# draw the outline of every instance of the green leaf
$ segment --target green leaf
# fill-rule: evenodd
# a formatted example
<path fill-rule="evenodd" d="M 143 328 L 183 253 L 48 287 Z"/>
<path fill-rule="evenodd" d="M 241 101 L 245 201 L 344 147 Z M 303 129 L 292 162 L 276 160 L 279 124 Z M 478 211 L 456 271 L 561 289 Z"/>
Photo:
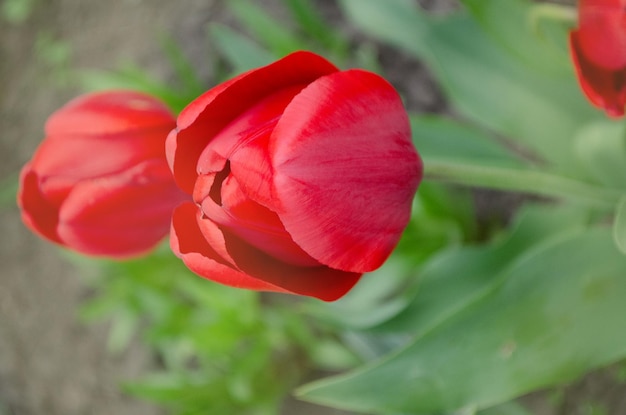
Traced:
<path fill-rule="evenodd" d="M 311 357 L 316 367 L 316 369 L 321 370 L 336 371 L 354 367 L 360 362 L 353 353 L 348 350 L 345 345 L 333 340 L 327 339 L 314 341 L 312 345 Z"/>
<path fill-rule="evenodd" d="M 160 38 L 160 42 L 161 46 L 178 79 L 181 83 L 186 93 L 192 96 L 197 96 L 204 92 L 206 89 L 199 77 L 194 66 L 184 54 L 180 47 L 170 35 L 162 35 Z"/>
<path fill-rule="evenodd" d="M 499 285 L 506 276 L 505 271 L 512 262 L 532 251 L 540 244 L 573 232 L 577 232 L 585 228 L 589 222 L 589 215 L 586 210 L 573 207 L 551 207 L 526 205 L 517 216 L 510 235 L 503 236 L 491 245 L 471 247 L 454 247 L 442 251 L 424 266 L 419 275 L 420 279 L 417 289 L 409 306 L 393 318 L 375 328 L 379 332 L 409 332 L 414 335 L 426 332 L 441 322 L 456 314 L 464 312 L 469 306 L 488 294 Z"/>
<path fill-rule="evenodd" d="M 214 23 L 209 26 L 209 34 L 210 38 L 217 48 L 226 59 L 229 64 L 233 67 L 233 71 L 237 74 L 257 67 L 264 66 L 272 62 L 276 57 L 247 37 L 231 29 L 227 26 L 218 23 Z"/>
<path fill-rule="evenodd" d="M 519 404 L 515 402 L 509 402 L 490 408 L 477 412 L 477 415 L 532 415 L 529 411 Z"/>
<path fill-rule="evenodd" d="M 414 201 L 412 217 L 395 252 L 401 259 L 415 267 L 425 262 L 436 252 L 446 246 L 459 245 L 464 241 L 472 239 L 476 234 L 476 227 L 473 203 L 471 194 L 465 189 L 448 187 L 440 183 L 424 180 L 420 185 L 419 191 Z"/>
<path fill-rule="evenodd" d="M 339 36 L 337 31 L 331 26 L 326 23 L 311 0 L 282 0 L 288 7 L 294 19 L 302 30 L 312 38 L 318 41 L 322 47 L 331 51 L 338 52 L 343 52 L 347 47 L 347 42 Z"/>
<path fill-rule="evenodd" d="M 108 351 L 115 354 L 124 351 L 129 344 L 137 328 L 139 322 L 136 316 L 121 309 L 115 319 L 113 319 L 107 342 L 107 347 Z"/>
<path fill-rule="evenodd" d="M 17 193 L 19 185 L 18 181 L 19 175 L 18 173 L 14 173 L 5 177 L 0 180 L 0 208 L 3 208 L 9 205 L 15 205 L 16 201 Z"/>
<path fill-rule="evenodd" d="M 91 323 L 100 320 L 113 314 L 120 306 L 120 299 L 115 296 L 102 293 L 99 296 L 84 303 L 80 307 L 78 311 L 78 315 L 81 320 L 86 323 Z"/>
<path fill-rule="evenodd" d="M 194 382 L 195 378 L 179 373 L 174 373 L 165 372 L 161 373 L 154 373 L 146 376 L 140 381 L 124 384 L 123 389 L 131 395 L 163 403 L 178 403 L 182 405 L 186 402 L 193 402 L 196 397 L 207 396 L 211 391 L 215 391 L 215 385 L 207 384 L 200 382 Z"/>
<path fill-rule="evenodd" d="M 581 164 L 581 172 L 603 186 L 618 189 L 626 189 L 626 142 L 626 124 L 604 120 L 589 124 L 580 130 L 573 140 L 576 155 Z"/>
<path fill-rule="evenodd" d="M 624 196 L 619 203 L 617 207 L 616 214 L 614 221 L 613 228 L 613 237 L 616 245 L 619 250 L 624 254 L 626 254 L 626 196 Z"/>
<path fill-rule="evenodd" d="M 446 235 L 449 243 L 457 242 L 472 239 L 475 234 L 475 215 L 472 196 L 470 192 L 433 182 L 425 181 L 420 184 L 413 208 L 412 219 L 408 229 L 409 238 L 403 238 L 400 243 L 400 250 L 404 247 L 411 250 L 413 258 L 416 254 L 414 246 L 419 246 L 421 251 L 427 242 L 421 239 L 420 243 L 408 246 L 403 239 L 411 239 L 411 230 L 421 233 L 426 233 L 430 239 L 437 233 Z M 429 233 L 426 228 L 432 227 L 433 233 Z"/>
<path fill-rule="evenodd" d="M 502 141 L 498 141 L 492 137 L 472 126 L 450 119 L 437 116 L 429 115 L 425 116 L 411 116 L 411 122 L 413 141 L 424 160 L 435 159 L 482 165 L 486 164 L 498 166 L 517 167 L 524 165 L 521 160 L 511 149 L 506 147 Z"/>
<path fill-rule="evenodd" d="M 319 381 L 302 388 L 299 393 L 304 399 L 335 407 L 370 413 L 407 412 L 414 414 L 446 413 L 469 408 L 482 409 L 501 403 L 532 390 L 569 381 L 591 369 L 611 363 L 626 355 L 626 334 L 623 317 L 626 312 L 626 259 L 616 250 L 608 229 L 600 228 L 569 233 L 535 246 L 493 276 L 502 281 L 460 311 L 449 316 L 427 330 L 423 331 L 406 347 L 348 374 Z M 466 253 L 461 253 L 458 263 L 468 258 Z"/>
<path fill-rule="evenodd" d="M 263 8 L 248 0 L 232 0 L 228 2 L 228 6 L 233 13 L 238 19 L 262 45 L 266 46 L 274 55 L 281 57 L 297 50 L 306 48 L 298 38 L 289 30 L 285 28 L 285 23 L 278 20 L 268 14 Z"/>
<path fill-rule="evenodd" d="M 339 4 L 348 18 L 362 30 L 372 36 L 400 47 L 418 56 L 429 54 L 429 47 L 427 43 L 430 29 L 427 19 L 417 10 L 414 0 L 387 0 L 383 2 L 376 0 L 340 0 Z"/>
<path fill-rule="evenodd" d="M 531 19 L 535 3 L 524 0 L 462 0 L 462 2 L 481 26 L 495 41 L 499 43 L 513 56 L 519 59 L 526 68 L 566 76 L 571 75 L 572 68 L 570 63 L 567 43 L 569 27 L 553 20 L 546 22 L 541 26 L 533 26 Z M 556 32 L 552 38 L 552 32 Z"/>

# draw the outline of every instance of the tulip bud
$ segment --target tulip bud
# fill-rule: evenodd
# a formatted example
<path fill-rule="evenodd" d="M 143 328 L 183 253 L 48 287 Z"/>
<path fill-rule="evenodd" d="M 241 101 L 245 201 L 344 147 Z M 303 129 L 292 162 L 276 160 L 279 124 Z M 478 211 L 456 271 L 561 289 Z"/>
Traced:
<path fill-rule="evenodd" d="M 118 258 L 124 258 L 142 254 L 154 247 L 168 233 L 172 210 L 185 198 L 176 185 L 166 162 L 164 146 L 166 136 L 175 124 L 174 117 L 164 104 L 146 94 L 128 91 L 112 91 L 84 95 L 73 100 L 50 116 L 45 127 L 46 136 L 32 158 L 21 170 L 18 202 L 24 223 L 34 232 L 48 240 L 85 254 Z"/>

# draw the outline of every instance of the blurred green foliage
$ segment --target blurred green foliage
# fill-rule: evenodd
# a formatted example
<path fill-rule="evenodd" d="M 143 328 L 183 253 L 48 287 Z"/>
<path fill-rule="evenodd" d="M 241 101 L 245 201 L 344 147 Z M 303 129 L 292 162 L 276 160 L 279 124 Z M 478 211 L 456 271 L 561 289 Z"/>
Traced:
<path fill-rule="evenodd" d="M 124 262 L 103 262 L 100 276 L 91 281 L 98 294 L 81 308 L 80 315 L 87 322 L 104 319 L 111 319 L 109 349 L 116 353 L 123 351 L 138 331 L 157 356 L 159 364 L 155 372 L 139 380 L 125 383 L 124 390 L 133 395 L 160 403 L 171 409 L 174 414 L 203 414 L 207 407 L 216 413 L 241 414 L 273 414 L 277 412 L 284 396 L 314 364 L 318 367 L 344 368 L 355 363 L 354 357 L 335 342 L 329 333 L 315 329 L 302 313 L 298 313 L 298 301 L 286 296 L 265 296 L 254 292 L 235 289 L 208 282 L 192 274 L 165 246 L 144 259 Z"/>
<path fill-rule="evenodd" d="M 0 6 L 0 16 L 9 23 L 20 24 L 26 21 L 33 11 L 36 6 L 37 0 L 3 0 Z"/>
<path fill-rule="evenodd" d="M 298 390 L 302 398 L 330 406 L 374 414 L 437 414 L 526 415 L 525 408 L 507 401 L 537 388 L 557 385 L 626 356 L 622 321 L 625 261 L 615 247 L 626 247 L 626 203 L 620 204 L 612 235 L 607 224 L 611 206 L 595 210 L 585 205 L 526 205 L 507 228 L 478 230 L 471 190 L 427 180 L 421 186 L 414 204 L 413 217 L 396 252 L 382 268 L 366 276 L 347 296 L 333 303 L 231 289 L 194 277 L 165 247 L 144 260 L 102 264 L 102 275 L 94 280 L 95 296 L 80 311 L 85 321 L 111 319 L 110 351 L 120 353 L 137 334 L 151 347 L 159 363 L 154 373 L 123 385 L 127 393 L 162 404 L 178 415 L 207 413 L 277 415 L 284 396 L 313 372 L 354 369 L 343 375 L 318 381 Z M 343 14 L 361 34 L 354 36 L 325 20 L 312 0 L 282 0 L 287 18 L 278 19 L 252 0 L 237 0 L 226 3 L 243 32 L 216 22 L 207 26 L 207 40 L 213 47 L 211 85 L 299 49 L 318 51 L 341 67 L 357 66 L 382 72 L 378 51 L 385 43 L 428 65 L 443 90 L 450 107 L 448 115 L 411 115 L 413 139 L 425 162 L 558 174 L 593 187 L 624 193 L 624 125 L 610 122 L 591 109 L 578 90 L 566 53 L 566 25 L 544 21 L 539 31 L 527 21 L 534 4 L 529 0 L 469 0 L 446 16 L 431 16 L 410 0 L 340 0 Z M 172 83 L 155 79 L 131 64 L 112 72 L 81 72 L 82 85 L 90 89 L 122 87 L 145 91 L 164 100 L 176 112 L 210 87 L 170 37 L 160 41 L 177 79 Z M 588 414 L 603 414 L 601 405 L 589 404 Z M 63 48 L 53 51 L 51 61 L 63 61 Z"/>
<path fill-rule="evenodd" d="M 48 77 L 50 83 L 60 87 L 66 87 L 72 85 L 72 77 L 73 71 L 71 67 L 71 59 L 72 53 L 70 45 L 63 40 L 58 38 L 51 33 L 44 31 L 40 31 L 37 35 L 34 47 L 35 54 L 42 67 L 46 69 L 45 77 Z"/>
<path fill-rule="evenodd" d="M 15 204 L 16 195 L 18 188 L 18 174 L 14 174 L 7 177 L 0 181 L 0 208 Z"/>

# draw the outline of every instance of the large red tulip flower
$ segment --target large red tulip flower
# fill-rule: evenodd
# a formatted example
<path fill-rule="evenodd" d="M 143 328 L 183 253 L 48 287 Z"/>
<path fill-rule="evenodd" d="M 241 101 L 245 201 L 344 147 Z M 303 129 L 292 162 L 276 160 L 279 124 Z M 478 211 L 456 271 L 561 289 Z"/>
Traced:
<path fill-rule="evenodd" d="M 293 293 L 329 300 L 340 298 L 358 281 L 362 273 L 378 268 L 392 252 L 409 220 L 412 201 L 422 174 L 421 160 L 412 144 L 408 117 L 398 94 L 390 84 L 378 75 L 359 69 L 340 71 L 325 59 L 308 52 L 297 52 L 267 66 L 247 72 L 208 91 L 183 110 L 167 140 L 168 161 L 179 186 L 193 197 L 193 201 L 179 206 L 173 214 L 171 247 L 190 269 L 203 277 L 235 287 Z"/>

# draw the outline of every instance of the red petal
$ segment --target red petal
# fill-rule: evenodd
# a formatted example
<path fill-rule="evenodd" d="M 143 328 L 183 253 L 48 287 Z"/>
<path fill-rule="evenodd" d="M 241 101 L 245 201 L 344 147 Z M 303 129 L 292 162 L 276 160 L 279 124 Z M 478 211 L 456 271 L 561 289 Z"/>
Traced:
<path fill-rule="evenodd" d="M 257 103 L 234 120 L 230 124 L 220 131 L 203 151 L 198 162 L 198 173 L 203 174 L 223 170 L 228 159 L 230 172 L 237 178 L 247 196 L 260 203 L 265 204 L 271 202 L 271 192 L 272 172 L 267 148 L 272 132 L 285 109 L 294 97 L 303 89 L 305 85 L 298 85 L 294 87 L 282 89 Z M 196 198 L 197 203 L 203 200 Z"/>
<path fill-rule="evenodd" d="M 285 227 L 299 246 L 311 256 L 329 267 L 354 272 L 365 272 L 378 268 L 393 250 L 409 220 L 412 200 L 422 174 L 422 164 L 412 144 L 408 118 L 398 95 L 391 85 L 377 75 L 359 70 L 351 70 L 322 77 L 303 90 L 288 106 L 271 137 L 269 150 L 274 171 L 274 186 L 277 197 L 274 206 L 267 206 L 277 212 Z"/>
<path fill-rule="evenodd" d="M 326 267 L 299 267 L 283 263 L 265 254 L 231 234 L 223 231 L 210 221 L 202 218 L 197 207 L 190 203 L 177 207 L 173 218 L 171 246 L 173 251 L 179 256 L 192 271 L 208 279 L 230 286 L 257 290 L 287 292 L 319 298 L 326 301 L 331 301 L 340 297 L 356 284 L 361 275 L 333 270 Z M 225 259 L 217 251 L 227 251 L 229 258 Z M 212 245 L 203 237 L 209 234 Z M 236 268 L 229 266 L 229 261 L 234 261 Z M 202 224 L 202 233 L 198 224 L 200 220 Z"/>
<path fill-rule="evenodd" d="M 94 180 L 82 182 L 75 186 L 60 209 L 58 232 L 63 243 L 76 250 L 87 254 L 108 256 L 115 258 L 123 258 L 142 254 L 154 247 L 168 233 L 172 210 L 183 200 L 183 194 L 176 188 L 166 164 L 160 160 L 149 160 L 123 173 Z"/>
<path fill-rule="evenodd" d="M 345 295 L 360 279 L 361 274 L 336 270 L 325 266 L 309 267 L 302 267 L 288 264 L 272 257 L 246 243 L 234 235 L 223 230 L 227 250 L 235 261 L 238 268 L 243 272 L 278 287 L 290 293 L 314 297 L 327 301 L 333 301 Z"/>
<path fill-rule="evenodd" d="M 152 128 L 162 128 L 169 129 L 173 128 L 174 118 L 168 108 L 154 97 L 140 92 L 119 90 L 115 91 L 98 92 L 84 95 L 72 100 L 49 117 L 46 124 L 45 129 L 47 135 L 78 136 L 113 135 L 133 131 L 141 131 Z"/>
<path fill-rule="evenodd" d="M 181 258 L 190 270 L 203 277 L 222 284 L 234 287 L 258 290 L 281 291 L 279 288 L 265 282 L 244 274 L 228 264 L 227 260 L 220 255 L 207 241 L 200 230 L 198 222 L 202 220 L 200 210 L 192 203 L 183 203 L 174 210 L 170 235 L 170 243 L 172 251 Z M 216 238 L 222 241 L 222 247 L 224 246 L 223 237 L 219 232 L 214 232 Z"/>
<path fill-rule="evenodd" d="M 41 191 L 39 184 L 40 180 L 36 173 L 31 168 L 30 164 L 26 164 L 22 170 L 20 176 L 20 184 L 17 197 L 18 205 L 21 209 L 21 214 L 23 222 L 27 225 L 27 227 L 39 235 L 55 243 L 62 243 L 57 234 L 57 230 L 59 210 L 58 205 L 50 202 Z"/>
<path fill-rule="evenodd" d="M 88 135 L 78 136 L 68 135 L 48 136 L 40 145 L 32 160 L 33 169 L 45 178 L 51 177 L 55 180 L 77 180 L 94 178 L 122 171 L 148 159 L 164 158 L 164 141 L 169 130 L 173 125 L 173 119 L 171 126 L 139 131 L 132 131 L 111 135 Z"/>
<path fill-rule="evenodd" d="M 198 162 L 198 175 L 194 189 L 194 200 L 201 205 L 205 215 L 222 227 L 226 227 L 232 232 L 249 243 L 283 261 L 300 266 L 312 266 L 320 264 L 294 243 L 291 237 L 285 230 L 277 215 L 254 200 L 267 201 L 271 196 L 271 168 L 267 154 L 268 139 L 284 110 L 296 94 L 303 89 L 304 85 L 283 89 L 265 98 L 244 112 L 218 133 L 202 152 Z"/>
<path fill-rule="evenodd" d="M 84 95 L 72 101 L 54 113 L 48 120 L 46 127 L 46 139 L 41 143 L 32 160 L 32 167 L 45 182 L 50 177 L 54 183 L 46 183 L 50 193 L 59 192 L 58 188 L 65 188 L 67 182 L 98 177 L 126 170 L 142 161 L 165 156 L 164 141 L 168 133 L 175 125 L 174 117 L 165 106 L 154 98 L 141 93 L 125 91 L 113 91 Z"/>
<path fill-rule="evenodd" d="M 307 84 L 321 76 L 337 71 L 337 68 L 323 58 L 308 52 L 296 52 L 270 65 L 247 72 L 224 84 L 220 85 L 204 94 L 182 111 L 178 119 L 177 133 L 168 139 L 168 155 L 177 182 L 182 189 L 192 195 L 196 174 L 196 168 L 201 152 L 218 132 L 245 110 L 263 98 L 279 90 L 302 84 Z"/>
<path fill-rule="evenodd" d="M 202 211 L 208 218 L 255 247 L 280 260 L 297 266 L 316 266 L 320 264 L 306 253 L 296 244 L 285 230 L 277 215 L 273 212 L 248 198 L 241 188 L 236 178 L 231 175 L 223 183 L 221 188 L 222 200 L 221 207 L 212 198 L 206 198 L 202 204 Z"/>
<path fill-rule="evenodd" d="M 223 169 L 226 161 L 238 152 L 240 148 L 258 140 L 266 141 L 286 107 L 296 94 L 300 92 L 306 85 L 302 84 L 282 89 L 266 97 L 250 107 L 221 130 L 202 151 L 197 163 L 197 174 L 204 174 L 219 171 Z"/>
<path fill-rule="evenodd" d="M 626 66 L 626 0 L 580 0 L 579 5 L 579 30 L 577 36 L 580 49 L 588 59 L 598 66 L 608 70 L 623 70 Z"/>
<path fill-rule="evenodd" d="M 246 195 L 253 200 L 265 206 L 271 206 L 275 198 L 272 185 L 273 177 L 273 172 L 268 151 L 270 133 L 247 143 L 243 145 L 234 153 L 230 156 L 230 167 L 231 173 L 241 185 Z"/>
<path fill-rule="evenodd" d="M 619 70 L 610 70 L 599 66 L 594 62 L 588 59 L 580 46 L 579 31 L 574 31 L 570 33 L 570 49 L 573 62 L 576 69 L 578 81 L 583 91 L 591 103 L 600 108 L 604 109 L 610 117 L 620 117 L 624 115 L 624 109 L 626 105 L 626 67 Z"/>

